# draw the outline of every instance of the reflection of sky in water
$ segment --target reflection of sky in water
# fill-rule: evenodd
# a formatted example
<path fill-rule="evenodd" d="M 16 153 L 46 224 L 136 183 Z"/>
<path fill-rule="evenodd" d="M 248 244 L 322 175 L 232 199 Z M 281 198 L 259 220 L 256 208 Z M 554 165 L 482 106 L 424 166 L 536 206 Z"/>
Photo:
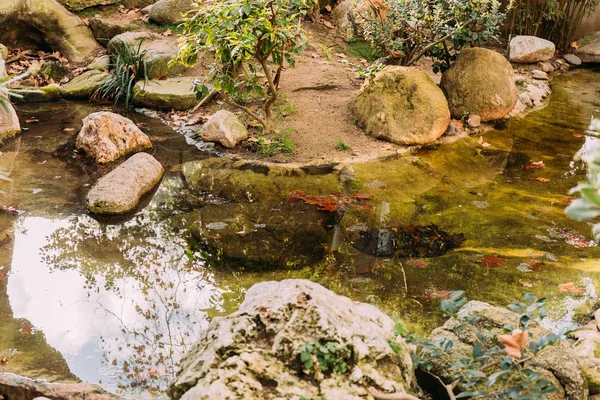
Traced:
<path fill-rule="evenodd" d="M 147 378 L 150 374 L 156 381 L 161 376 L 172 371 L 169 366 L 176 361 L 207 325 L 206 314 L 201 310 L 216 306 L 222 292 L 205 281 L 202 273 L 186 267 L 189 263 L 180 244 L 167 242 L 159 223 L 145 224 L 156 233 L 141 240 L 133 237 L 127 230 L 133 223 L 116 226 L 102 227 L 94 220 L 85 215 L 68 219 L 52 220 L 40 217 L 29 217 L 21 220 L 15 233 L 12 268 L 8 286 L 8 292 L 15 318 L 26 318 L 38 329 L 43 331 L 48 343 L 62 353 L 74 373 L 85 381 L 127 385 L 123 365 L 153 365 L 131 377 L 131 381 Z M 130 241 L 141 245 L 121 246 L 122 254 L 106 254 L 101 258 L 103 263 L 114 262 L 114 269 L 119 270 L 119 261 L 135 261 L 135 267 L 115 276 L 110 282 L 100 273 L 94 272 L 93 265 L 58 269 L 46 264 L 48 252 L 60 258 L 88 241 L 92 243 L 100 237 L 123 244 Z M 54 244 L 61 229 L 77 236 Z M 160 351 L 166 354 L 163 361 L 156 363 Z M 83 273 L 88 267 L 92 273 L 86 277 Z M 124 345 L 125 338 L 131 347 Z M 83 231 L 87 241 L 81 238 Z M 155 246 L 146 246 L 152 241 Z"/>

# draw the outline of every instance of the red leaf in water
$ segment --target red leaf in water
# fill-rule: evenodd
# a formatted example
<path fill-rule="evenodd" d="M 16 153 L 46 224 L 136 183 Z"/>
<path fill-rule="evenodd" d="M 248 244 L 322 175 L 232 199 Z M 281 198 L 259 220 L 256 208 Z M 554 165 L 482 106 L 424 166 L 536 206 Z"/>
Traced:
<path fill-rule="evenodd" d="M 486 256 L 482 257 L 481 262 L 486 266 L 490 268 L 495 268 L 503 266 L 507 261 L 506 259 L 503 259 L 493 255 L 489 256 Z"/>
<path fill-rule="evenodd" d="M 411 259 L 406 262 L 406 265 L 415 267 L 420 268 L 425 268 L 431 265 L 431 263 L 423 259 Z"/>
<path fill-rule="evenodd" d="M 575 286 L 573 282 L 568 282 L 570 283 L 559 284 L 558 287 L 559 292 L 565 292 L 579 294 L 583 294 L 584 292 L 585 291 Z"/>
<path fill-rule="evenodd" d="M 527 264 L 531 267 L 533 271 L 537 271 L 539 270 L 545 265 L 544 262 L 536 260 L 531 259 L 529 260 L 525 260 L 524 263 Z"/>
<path fill-rule="evenodd" d="M 425 296 L 428 298 L 446 299 L 450 299 L 450 297 L 452 292 L 450 291 L 428 289 L 425 290 Z"/>
<path fill-rule="evenodd" d="M 558 202 L 561 204 L 567 205 L 571 204 L 574 199 L 571 197 L 564 197 Z"/>

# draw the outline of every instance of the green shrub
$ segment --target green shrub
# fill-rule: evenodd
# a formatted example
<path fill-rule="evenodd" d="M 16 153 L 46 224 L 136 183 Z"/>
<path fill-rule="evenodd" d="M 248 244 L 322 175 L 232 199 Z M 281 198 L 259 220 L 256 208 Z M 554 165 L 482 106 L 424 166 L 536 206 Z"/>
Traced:
<path fill-rule="evenodd" d="M 92 98 L 97 99 L 113 99 L 115 105 L 123 100 L 128 109 L 133 96 L 133 88 L 138 81 L 143 80 L 146 84 L 147 80 L 147 66 L 145 56 L 148 50 L 141 50 L 144 40 L 140 40 L 136 47 L 131 47 L 125 43 L 115 48 L 115 54 L 111 56 L 111 62 L 109 69 L 113 71 L 113 74 L 104 79 L 97 91 L 93 94 Z"/>
<path fill-rule="evenodd" d="M 341 151 L 346 151 L 351 150 L 351 147 L 346 143 L 342 140 L 340 139 L 335 145 L 335 149 Z"/>
<path fill-rule="evenodd" d="M 506 14 L 498 0 L 431 0 L 427 1 L 413 0 L 382 0 L 377 2 L 373 1 L 367 9 L 358 10 L 358 21 L 364 30 L 363 35 L 375 47 L 385 53 L 393 63 L 409 66 L 415 63 L 423 56 L 431 56 L 437 60 L 433 67 L 436 72 L 445 70 L 453 60 L 454 51 L 469 46 L 480 46 L 498 35 Z"/>
<path fill-rule="evenodd" d="M 302 19 L 313 6 L 313 0 L 224 0 L 211 3 L 204 6 L 183 25 L 184 41 L 180 49 L 179 58 L 188 66 L 196 63 L 199 53 L 210 53 L 214 59 L 208 78 L 216 90 L 221 93 L 226 103 L 243 111 L 261 124 L 265 133 L 272 133 L 274 116 L 272 107 L 279 94 L 279 86 L 285 63 L 293 67 L 296 55 L 304 49 L 307 42 L 305 33 L 301 26 Z M 242 97 L 240 93 L 256 96 L 263 102 L 263 115 L 244 105 L 238 103 L 233 99 Z M 204 95 L 210 93 L 207 85 L 201 85 L 196 89 Z"/>

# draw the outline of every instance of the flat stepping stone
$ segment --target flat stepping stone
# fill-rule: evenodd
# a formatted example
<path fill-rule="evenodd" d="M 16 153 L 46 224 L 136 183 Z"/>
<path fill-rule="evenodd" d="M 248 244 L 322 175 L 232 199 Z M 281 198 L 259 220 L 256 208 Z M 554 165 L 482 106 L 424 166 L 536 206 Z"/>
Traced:
<path fill-rule="evenodd" d="M 76 77 L 61 87 L 60 92 L 61 96 L 68 98 L 89 98 L 97 90 L 108 75 L 107 73 L 97 70 L 90 70 Z"/>
<path fill-rule="evenodd" d="M 146 84 L 142 81 L 137 82 L 133 91 L 134 95 L 133 100 L 134 105 L 167 110 L 187 110 L 194 107 L 198 102 L 194 88 L 194 77 L 180 77 L 178 78 L 169 78 L 162 80 L 149 80 Z"/>
<path fill-rule="evenodd" d="M 111 172 L 99 179 L 89 192 L 87 196 L 87 205 L 90 212 L 103 215 L 117 215 L 126 213 L 133 210 L 137 207 L 142 196 L 152 190 L 160 181 L 164 173 L 164 168 L 154 157 L 146 153 L 137 153 Z"/>

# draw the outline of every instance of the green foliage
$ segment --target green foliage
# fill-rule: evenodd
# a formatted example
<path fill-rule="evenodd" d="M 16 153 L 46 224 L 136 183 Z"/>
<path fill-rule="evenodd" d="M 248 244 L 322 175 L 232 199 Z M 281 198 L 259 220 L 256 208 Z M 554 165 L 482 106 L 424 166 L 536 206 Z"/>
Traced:
<path fill-rule="evenodd" d="M 269 138 L 265 137 L 260 137 L 252 144 L 251 149 L 253 151 L 264 157 L 272 156 L 279 153 L 288 154 L 293 154 L 295 151 L 295 144 L 289 133 L 278 133 Z"/>
<path fill-rule="evenodd" d="M 498 35 L 506 14 L 498 0 L 433 0 L 429 1 L 409 0 L 383 0 L 383 6 L 378 2 L 370 2 L 368 8 L 359 12 L 359 22 L 363 28 L 365 38 L 375 47 L 382 51 L 393 61 L 402 65 L 412 65 L 424 56 L 430 56 L 437 60 L 433 66 L 435 72 L 443 71 L 449 67 L 454 57 L 454 52 L 468 46 L 480 46 Z"/>
<path fill-rule="evenodd" d="M 585 221 L 593 219 L 600 216 L 600 148 L 596 148 L 588 157 L 587 161 L 587 170 L 588 180 L 580 183 L 569 192 L 572 193 L 581 193 L 581 198 L 575 200 L 564 210 L 570 217 L 576 220 Z M 600 133 L 600 119 L 594 119 L 588 130 L 595 132 Z M 600 223 L 596 223 L 592 228 L 592 232 L 596 240 L 600 240 Z"/>
<path fill-rule="evenodd" d="M 225 102 L 242 110 L 260 123 L 267 134 L 273 130 L 273 114 L 272 105 L 278 99 L 280 81 L 285 62 L 293 68 L 295 61 L 295 56 L 303 50 L 307 42 L 305 33 L 301 26 L 302 19 L 313 5 L 313 0 L 223 0 L 207 4 L 183 24 L 184 41 L 180 49 L 179 58 L 188 65 L 192 65 L 197 61 L 199 53 L 212 53 L 215 57 L 207 78 L 223 96 Z M 264 116 L 243 105 L 236 103 L 235 99 L 240 93 L 259 98 L 263 103 Z M 208 88 L 205 83 L 196 89 L 204 94 L 208 94 Z"/>
<path fill-rule="evenodd" d="M 285 95 L 280 94 L 279 98 L 274 104 L 278 117 L 284 118 L 293 114 L 297 112 L 297 106 L 289 101 Z"/>
<path fill-rule="evenodd" d="M 348 372 L 349 368 L 348 364 L 352 358 L 352 351 L 336 342 L 328 341 L 323 343 L 310 342 L 298 348 L 300 361 L 305 371 L 342 374 Z"/>
<path fill-rule="evenodd" d="M 97 91 L 93 94 L 92 98 L 97 99 L 113 99 L 115 105 L 120 101 L 124 100 L 127 109 L 133 96 L 133 88 L 138 81 L 143 80 L 147 83 L 147 64 L 144 58 L 147 52 L 146 50 L 141 50 L 144 40 L 140 40 L 136 47 L 133 48 L 126 44 L 122 44 L 115 49 L 115 54 L 111 56 L 111 63 L 109 67 L 113 72 L 113 74 L 104 79 Z"/>
<path fill-rule="evenodd" d="M 386 54 L 382 52 L 379 48 L 375 48 L 368 42 L 356 39 L 351 40 L 347 41 L 348 53 L 354 57 L 362 59 L 372 63 L 385 56 Z"/>
<path fill-rule="evenodd" d="M 546 399 L 548 394 L 554 393 L 558 389 L 549 381 L 543 378 L 536 368 L 536 357 L 541 351 L 563 339 L 572 327 L 561 330 L 559 333 L 546 335 L 520 349 L 522 357 L 514 358 L 506 354 L 505 347 L 499 340 L 498 335 L 487 329 L 477 326 L 481 318 L 462 316 L 458 315 L 458 310 L 467 302 L 462 291 L 452 293 L 449 299 L 442 301 L 441 307 L 444 314 L 459 319 L 461 324 L 456 330 L 476 330 L 474 347 L 471 354 L 467 355 L 453 350 L 454 343 L 447 338 L 437 342 L 411 335 L 401 330 L 397 331 L 407 338 L 408 342 L 416 345 L 416 350 L 412 355 L 414 365 L 431 373 L 433 367 L 430 360 L 442 357 L 451 360 L 450 372 L 453 382 L 445 387 L 450 394 L 457 385 L 461 389 L 461 393 L 451 398 L 504 399 Z M 545 299 L 539 299 L 533 294 L 524 294 L 522 300 L 508 306 L 517 318 L 517 326 L 504 326 L 504 333 L 527 335 L 527 329 L 532 321 L 544 318 L 547 314 L 545 307 Z"/>
<path fill-rule="evenodd" d="M 335 149 L 341 151 L 346 151 L 351 150 L 351 147 L 346 143 L 342 140 L 340 139 L 335 145 Z"/>

